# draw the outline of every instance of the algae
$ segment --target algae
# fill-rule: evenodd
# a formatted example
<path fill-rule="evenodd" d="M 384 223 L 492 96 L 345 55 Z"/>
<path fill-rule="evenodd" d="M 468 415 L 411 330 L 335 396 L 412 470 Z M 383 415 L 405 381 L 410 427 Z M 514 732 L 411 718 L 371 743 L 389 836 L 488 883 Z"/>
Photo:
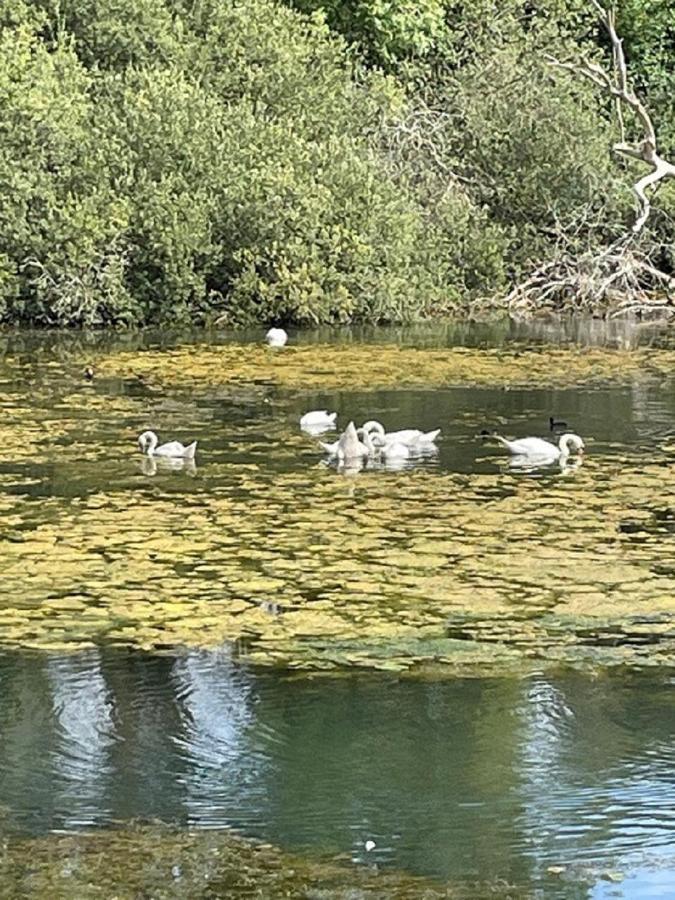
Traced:
<path fill-rule="evenodd" d="M 194 344 L 169 350 L 125 351 L 100 356 L 95 363 L 100 375 L 140 379 L 149 384 L 180 386 L 192 385 L 215 386 L 235 383 L 249 385 L 274 385 L 298 390 L 347 388 L 351 390 L 393 387 L 468 385 L 488 385 L 502 388 L 614 383 L 625 383 L 642 376 L 669 378 L 675 370 L 675 351 L 655 348 L 621 349 L 547 346 L 487 348 L 454 347 L 445 349 L 418 348 L 379 344 L 329 344 L 292 346 L 279 351 L 250 344 L 231 344 L 219 346 Z"/>
<path fill-rule="evenodd" d="M 379 871 L 375 865 L 351 864 L 345 860 L 311 859 L 288 854 L 271 845 L 247 840 L 231 832 L 188 831 L 159 826 L 137 824 L 118 829 L 68 835 L 51 835 L 33 839 L 5 836 L 0 857 L 0 897 L 11 899 L 44 897 L 53 900 L 90 900 L 113 897 L 123 900 L 151 897 L 155 900 L 225 898 L 308 898 L 327 900 L 379 900 L 384 897 L 394 900 L 435 900 L 439 898 L 523 898 L 528 893 L 502 882 L 447 885 L 393 870 Z"/>
<path fill-rule="evenodd" d="M 673 665 L 675 640 L 669 624 L 675 605 L 674 459 L 670 444 L 622 456 L 590 456 L 579 470 L 542 481 L 501 472 L 463 474 L 422 469 L 387 473 L 364 471 L 349 479 L 318 463 L 316 451 L 289 423 L 274 424 L 274 437 L 266 439 L 242 416 L 227 462 L 216 452 L 205 468 L 155 477 L 134 454 L 135 435 L 158 418 L 168 430 L 200 415 L 197 380 L 277 378 L 286 386 L 311 383 L 314 376 L 332 385 L 379 378 L 434 378 L 509 379 L 608 377 L 620 379 L 666 372 L 672 353 L 593 350 L 421 351 L 379 346 L 374 364 L 370 346 L 291 348 L 280 353 L 249 345 L 116 355 L 97 363 L 97 374 L 134 368 L 192 387 L 149 395 L 121 391 L 113 382 L 84 387 L 66 364 L 36 363 L 29 377 L 12 357 L 3 361 L 0 402 L 5 414 L 1 432 L 13 466 L 0 469 L 0 644 L 75 651 L 104 641 L 154 650 L 233 643 L 241 656 L 256 664 L 315 670 L 349 667 L 410 671 L 426 666 L 446 673 L 509 670 L 527 665 Z"/>

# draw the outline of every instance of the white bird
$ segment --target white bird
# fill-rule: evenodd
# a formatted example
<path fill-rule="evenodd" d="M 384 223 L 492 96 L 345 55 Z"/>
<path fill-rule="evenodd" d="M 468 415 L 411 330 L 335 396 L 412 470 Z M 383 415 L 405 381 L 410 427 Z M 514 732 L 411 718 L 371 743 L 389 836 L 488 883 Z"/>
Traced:
<path fill-rule="evenodd" d="M 327 444 L 320 441 L 320 446 L 328 453 L 332 456 L 336 456 L 339 462 L 352 461 L 360 460 L 370 455 L 369 449 L 359 438 L 355 427 L 352 420 L 336 442 L 332 444 Z"/>
<path fill-rule="evenodd" d="M 336 411 L 328 414 L 327 410 L 314 410 L 304 414 L 300 419 L 300 425 L 301 429 L 313 432 L 326 431 L 334 428 L 337 415 Z"/>
<path fill-rule="evenodd" d="M 410 448 L 405 444 L 398 441 L 393 441 L 384 444 L 381 448 L 382 456 L 387 460 L 397 459 L 398 460 L 402 460 L 410 458 L 411 454 Z"/>
<path fill-rule="evenodd" d="M 187 446 L 177 441 L 172 441 L 158 446 L 158 437 L 155 432 L 148 430 L 141 434 L 138 439 L 139 447 L 142 453 L 149 457 L 154 457 L 152 456 L 190 459 L 194 459 L 197 445 L 197 440 Z"/>
<path fill-rule="evenodd" d="M 565 433 L 559 439 L 558 446 L 548 441 L 535 437 L 513 440 L 508 440 L 497 434 L 492 435 L 501 445 L 507 448 L 512 455 L 544 462 L 564 461 L 572 454 L 582 454 L 585 447 L 583 440 L 574 433 Z"/>
<path fill-rule="evenodd" d="M 266 334 L 266 341 L 270 347 L 283 347 L 287 342 L 288 336 L 285 330 L 281 328 L 270 328 Z"/>
<path fill-rule="evenodd" d="M 440 428 L 429 432 L 423 432 L 418 429 L 404 429 L 393 432 L 386 432 L 383 426 L 379 421 L 371 420 L 364 424 L 363 428 L 365 432 L 375 432 L 375 436 L 376 442 L 380 444 L 397 443 L 406 445 L 409 448 L 421 447 L 425 445 L 433 444 L 440 433 Z"/>

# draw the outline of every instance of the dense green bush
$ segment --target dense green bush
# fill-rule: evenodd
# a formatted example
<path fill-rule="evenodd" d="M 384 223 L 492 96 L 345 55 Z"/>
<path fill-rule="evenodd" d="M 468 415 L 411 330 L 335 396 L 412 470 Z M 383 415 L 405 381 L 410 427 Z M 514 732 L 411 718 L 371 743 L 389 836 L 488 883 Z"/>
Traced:
<path fill-rule="evenodd" d="M 609 154 L 615 136 L 610 103 L 590 85 L 551 69 L 543 59 L 549 49 L 568 58 L 585 50 L 601 58 L 606 42 L 584 0 L 457 0 L 324 2 L 293 0 L 292 7 L 265 0 L 7 0 L 0 14 L 0 321 L 46 324 L 139 324 L 166 321 L 272 322 L 397 321 L 461 309 L 473 297 L 498 292 L 556 247 L 562 233 L 599 245 L 624 229 L 631 209 L 630 177 Z M 639 85 L 659 112 L 672 108 L 672 76 L 665 63 L 673 32 L 666 11 L 644 20 L 643 4 L 629 0 L 620 14 Z M 673 192 L 664 191 L 650 226 L 653 241 L 669 244 Z M 660 129 L 667 147 L 675 143 L 671 123 Z"/>

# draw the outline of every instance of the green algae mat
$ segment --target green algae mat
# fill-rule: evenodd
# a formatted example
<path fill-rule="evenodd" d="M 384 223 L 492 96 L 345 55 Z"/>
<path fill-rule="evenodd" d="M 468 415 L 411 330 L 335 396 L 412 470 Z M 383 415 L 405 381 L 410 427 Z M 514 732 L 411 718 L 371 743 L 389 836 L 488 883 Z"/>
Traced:
<path fill-rule="evenodd" d="M 630 351 L 574 347 L 473 348 L 421 349 L 384 344 L 312 345 L 274 349 L 247 344 L 230 344 L 221 346 L 191 345 L 162 351 L 122 352 L 98 360 L 97 369 L 102 375 L 135 376 L 167 385 L 249 383 L 269 383 L 292 389 L 325 388 L 369 389 L 387 387 L 463 385 L 487 385 L 504 387 L 587 384 L 626 381 L 640 375 L 669 376 L 675 371 L 675 351 L 649 348 Z"/>
<path fill-rule="evenodd" d="M 517 476 L 500 468 L 462 473 L 441 467 L 395 472 L 362 471 L 353 479 L 321 464 L 316 445 L 300 434 L 290 406 L 308 390 L 338 391 L 397 386 L 483 385 L 498 392 L 517 387 L 627 385 L 637 404 L 646 384 L 668 400 L 674 353 L 664 350 L 615 351 L 555 348 L 418 350 L 354 344 L 301 346 L 278 352 L 252 345 L 186 346 L 166 351 L 109 354 L 95 359 L 95 385 L 82 384 L 80 360 L 28 362 L 7 356 L 0 364 L 1 437 L 5 461 L 0 470 L 0 644 L 74 651 L 103 641 L 159 651 L 232 642 L 241 658 L 256 664 L 314 670 L 348 667 L 443 674 L 520 670 L 557 664 L 654 666 L 675 664 L 675 445 L 663 436 L 651 447 L 624 444 L 608 453 L 590 451 L 582 467 L 537 478 Z M 197 473 L 149 471 L 133 446 L 136 434 L 159 421 L 162 437 L 200 438 Z M 275 385 L 272 414 L 257 389 Z M 222 404 L 239 398 L 235 423 Z"/>

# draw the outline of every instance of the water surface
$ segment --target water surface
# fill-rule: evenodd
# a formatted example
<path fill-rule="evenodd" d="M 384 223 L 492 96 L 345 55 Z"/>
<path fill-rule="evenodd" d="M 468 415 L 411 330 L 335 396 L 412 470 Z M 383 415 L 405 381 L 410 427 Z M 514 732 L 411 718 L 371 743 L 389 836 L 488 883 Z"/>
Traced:
<path fill-rule="evenodd" d="M 589 677 L 568 675 L 427 682 L 378 676 L 307 679 L 247 670 L 224 654 L 199 651 L 163 658 L 132 652 L 91 651 L 74 656 L 7 653 L 0 658 L 0 804 L 5 810 L 4 828 L 34 833 L 108 826 L 138 817 L 202 829 L 228 827 L 309 854 L 335 855 L 455 881 L 503 879 L 530 889 L 546 886 L 546 896 L 569 896 L 574 885 L 594 887 L 595 896 L 653 896 L 675 877 L 675 697 L 672 677 Z M 624 879 L 619 885 L 603 880 L 608 872 Z M 364 842 L 375 841 L 375 849 L 367 853 Z"/>

